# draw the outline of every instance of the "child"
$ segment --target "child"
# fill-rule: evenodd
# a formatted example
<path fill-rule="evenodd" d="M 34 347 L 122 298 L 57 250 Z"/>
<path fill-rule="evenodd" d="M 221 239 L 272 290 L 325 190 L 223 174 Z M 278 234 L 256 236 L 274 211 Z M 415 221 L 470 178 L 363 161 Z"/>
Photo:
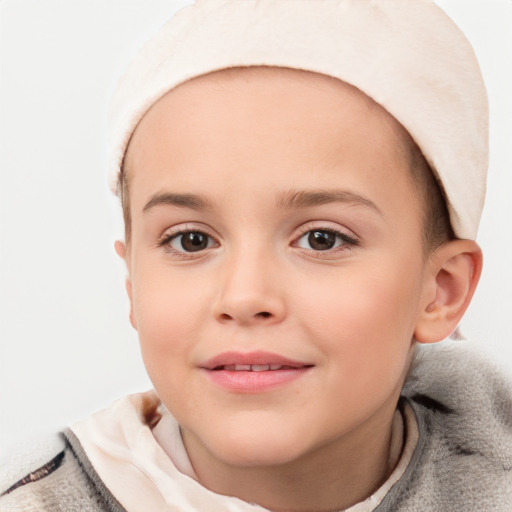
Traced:
<path fill-rule="evenodd" d="M 120 83 L 112 104 L 111 185 L 122 200 L 126 240 L 115 247 L 126 263 L 131 322 L 139 335 L 143 357 L 156 391 L 124 398 L 64 432 L 63 445 L 48 462 L 9 484 L 0 501 L 3 510 L 364 511 L 507 511 L 512 505 L 512 404 L 509 386 L 490 364 L 461 349 L 427 347 L 454 332 L 472 297 L 482 268 L 481 250 L 474 241 L 483 202 L 487 156 L 487 108 L 485 91 L 476 60 L 466 39 L 439 8 L 427 1 L 295 0 L 201 0 L 172 19 L 141 51 Z"/>

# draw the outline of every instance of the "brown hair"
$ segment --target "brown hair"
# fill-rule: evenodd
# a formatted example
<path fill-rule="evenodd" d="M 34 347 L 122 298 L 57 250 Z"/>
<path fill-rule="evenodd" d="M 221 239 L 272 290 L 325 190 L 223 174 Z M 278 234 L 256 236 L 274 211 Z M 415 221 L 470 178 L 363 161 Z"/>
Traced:
<path fill-rule="evenodd" d="M 425 251 L 429 253 L 437 248 L 446 241 L 453 240 L 455 237 L 451 224 L 444 191 L 435 176 L 434 172 L 416 143 L 410 138 L 404 149 L 407 158 L 409 159 L 411 176 L 423 203 L 423 238 Z"/>

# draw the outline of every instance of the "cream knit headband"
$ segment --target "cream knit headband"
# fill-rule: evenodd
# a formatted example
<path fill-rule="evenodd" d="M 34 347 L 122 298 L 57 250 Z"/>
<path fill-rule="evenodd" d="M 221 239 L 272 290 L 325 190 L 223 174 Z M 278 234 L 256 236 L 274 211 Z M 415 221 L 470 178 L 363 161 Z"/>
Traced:
<path fill-rule="evenodd" d="M 140 50 L 120 81 L 111 104 L 109 135 L 109 179 L 112 190 L 116 192 L 121 163 L 132 133 L 145 112 L 164 94 L 184 81 L 213 71 L 231 67 L 264 65 L 301 69 L 333 76 L 355 86 L 386 108 L 410 133 L 434 170 L 446 193 L 451 221 L 456 237 L 475 239 L 483 206 L 488 158 L 488 108 L 485 87 L 473 49 L 463 34 L 441 9 L 428 0 L 198 0 L 195 4 L 180 11 Z"/>

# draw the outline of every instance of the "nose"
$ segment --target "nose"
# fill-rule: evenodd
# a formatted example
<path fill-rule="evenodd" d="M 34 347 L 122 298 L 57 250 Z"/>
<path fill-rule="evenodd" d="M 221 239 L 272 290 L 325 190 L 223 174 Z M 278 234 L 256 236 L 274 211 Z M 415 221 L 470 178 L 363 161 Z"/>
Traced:
<path fill-rule="evenodd" d="M 250 326 L 255 325 L 269 325 L 282 322 L 286 315 L 286 309 L 284 297 L 284 289 L 279 270 L 276 265 L 267 257 L 257 257 L 254 253 L 249 256 L 241 254 L 226 262 L 220 276 L 220 284 L 216 301 L 214 305 L 213 312 L 217 321 L 227 324 Z"/>

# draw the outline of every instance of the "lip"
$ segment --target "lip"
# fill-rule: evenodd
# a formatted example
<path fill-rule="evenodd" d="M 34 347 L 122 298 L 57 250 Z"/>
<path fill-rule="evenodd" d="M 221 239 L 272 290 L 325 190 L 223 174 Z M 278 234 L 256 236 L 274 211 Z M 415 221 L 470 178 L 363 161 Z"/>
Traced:
<path fill-rule="evenodd" d="M 231 352 L 222 353 L 208 360 L 200 365 L 200 367 L 209 370 L 213 370 L 223 366 L 244 365 L 275 365 L 286 366 L 292 368 L 300 368 L 313 365 L 309 363 L 293 360 L 274 353 L 262 351 L 254 351 L 249 353 Z"/>
<path fill-rule="evenodd" d="M 310 363 L 290 359 L 277 354 L 263 351 L 256 351 L 251 353 L 226 352 L 213 357 L 200 365 L 200 369 L 205 372 L 211 381 L 225 390 L 237 393 L 259 393 L 280 387 L 305 375 L 314 365 Z M 250 368 L 238 369 L 233 368 L 237 366 Z M 272 366 L 281 368 L 271 370 Z"/>

